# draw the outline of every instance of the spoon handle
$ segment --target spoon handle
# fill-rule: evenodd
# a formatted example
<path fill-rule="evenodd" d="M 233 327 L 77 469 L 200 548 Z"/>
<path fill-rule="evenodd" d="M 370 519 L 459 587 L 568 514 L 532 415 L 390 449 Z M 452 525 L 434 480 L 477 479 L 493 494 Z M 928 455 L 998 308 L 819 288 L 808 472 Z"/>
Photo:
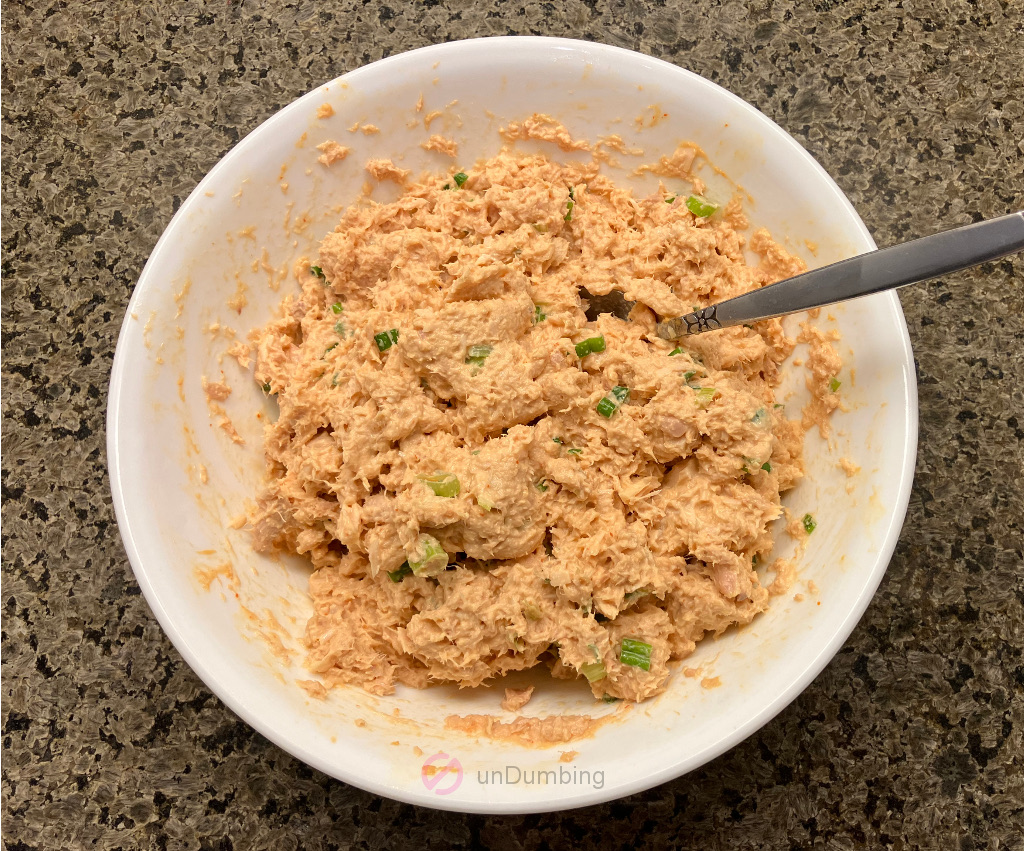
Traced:
<path fill-rule="evenodd" d="M 927 280 L 1024 250 L 1024 210 L 990 220 L 957 228 L 844 260 L 776 283 L 677 318 L 659 322 L 658 336 L 670 339 L 816 308 Z"/>

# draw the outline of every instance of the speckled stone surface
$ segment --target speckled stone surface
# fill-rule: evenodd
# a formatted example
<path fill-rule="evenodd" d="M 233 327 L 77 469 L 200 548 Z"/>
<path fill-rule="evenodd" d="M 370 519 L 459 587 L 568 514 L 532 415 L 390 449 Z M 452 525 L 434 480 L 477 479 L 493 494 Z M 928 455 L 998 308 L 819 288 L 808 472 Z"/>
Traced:
<path fill-rule="evenodd" d="M 801 141 L 845 189 L 881 245 L 1024 207 L 1024 7 L 1019 0 L 818 0 L 812 3 L 636 0 L 569 2 L 290 2 L 30 2 L 3 7 L 3 843 L 7 849 L 240 849 L 857 848 L 1024 849 L 1024 256 L 902 292 L 920 379 L 921 435 L 914 492 L 899 547 L 877 596 L 845 647 L 805 693 L 760 732 L 698 772 L 619 802 L 563 814 L 503 818 L 446 814 L 379 799 L 312 771 L 253 732 L 209 693 L 163 636 L 131 576 L 112 515 L 103 445 L 106 386 L 118 329 L 137 274 L 173 212 L 202 176 L 240 137 L 302 92 L 366 62 L 437 41 L 492 34 L 544 34 L 591 38 L 666 58 L 718 82 L 759 107 Z"/>

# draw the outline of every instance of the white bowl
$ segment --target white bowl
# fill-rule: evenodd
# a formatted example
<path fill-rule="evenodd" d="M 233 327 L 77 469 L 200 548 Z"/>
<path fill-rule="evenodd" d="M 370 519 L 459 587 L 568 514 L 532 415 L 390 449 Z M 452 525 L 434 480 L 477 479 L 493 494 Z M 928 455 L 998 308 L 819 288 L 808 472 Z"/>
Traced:
<path fill-rule="evenodd" d="M 445 731 L 446 714 L 497 713 L 502 684 L 466 693 L 444 687 L 373 697 L 356 688 L 334 689 L 325 700 L 313 700 L 294 681 L 314 679 L 302 669 L 301 635 L 309 607 L 306 564 L 301 559 L 271 559 L 253 554 L 245 531 L 228 528 L 259 489 L 262 473 L 261 428 L 273 406 L 230 358 L 217 362 L 228 342 L 203 330 L 214 320 L 231 325 L 240 338 L 265 321 L 291 283 L 260 267 L 261 248 L 273 269 L 286 269 L 298 254 L 310 254 L 367 178 L 361 164 L 368 156 L 388 156 L 410 169 L 444 169 L 451 161 L 422 149 L 424 113 L 445 110 L 431 129 L 457 139 L 463 168 L 500 148 L 499 126 L 535 112 L 551 113 L 583 139 L 614 132 L 645 150 L 642 159 L 623 156 L 618 178 L 648 189 L 630 170 L 689 139 L 750 194 L 749 216 L 815 266 L 874 248 L 870 235 L 836 184 L 790 136 L 745 102 L 690 72 L 636 53 L 591 43 L 546 38 L 494 38 L 428 47 L 362 67 L 300 98 L 248 135 L 203 180 L 174 217 L 143 270 L 118 341 L 109 395 L 108 452 L 115 509 L 126 549 L 144 595 L 181 655 L 224 702 L 262 734 L 312 766 L 363 789 L 403 801 L 460 811 L 512 813 L 563 809 L 609 800 L 650 787 L 692 770 L 749 736 L 794 699 L 837 652 L 865 609 L 890 559 L 907 506 L 916 450 L 916 389 L 907 329 L 895 295 L 879 295 L 832 310 L 842 335 L 844 411 L 836 413 L 834 447 L 812 435 L 806 442 L 807 477 L 785 500 L 797 515 L 812 510 L 819 524 L 800 563 L 799 584 L 748 627 L 702 643 L 687 664 L 722 682 L 710 690 L 678 672 L 665 695 L 629 710 L 594 703 L 586 687 L 541 679 L 527 713 L 619 713 L 591 738 L 547 749 L 531 749 Z M 234 445 L 209 414 L 199 377 L 222 372 L 235 390 L 225 406 L 247 445 Z M 317 164 L 315 145 L 329 138 L 353 147 L 349 159 L 328 169 Z M 457 759 L 462 769 L 429 788 L 420 769 L 432 756 L 435 765 Z M 242 282 L 248 303 L 239 313 L 225 306 Z M 835 465 L 842 455 L 863 468 L 850 480 Z M 725 181 L 708 172 L 712 195 L 731 191 Z M 233 565 L 236 588 L 215 572 L 223 562 Z M 347 131 L 355 121 L 377 125 L 378 135 Z M 791 388 L 798 399 L 802 378 L 792 369 Z M 329 119 L 315 117 L 324 102 L 335 110 Z M 579 751 L 573 763 L 558 762 L 567 750 Z M 422 93 L 426 112 L 413 112 Z"/>

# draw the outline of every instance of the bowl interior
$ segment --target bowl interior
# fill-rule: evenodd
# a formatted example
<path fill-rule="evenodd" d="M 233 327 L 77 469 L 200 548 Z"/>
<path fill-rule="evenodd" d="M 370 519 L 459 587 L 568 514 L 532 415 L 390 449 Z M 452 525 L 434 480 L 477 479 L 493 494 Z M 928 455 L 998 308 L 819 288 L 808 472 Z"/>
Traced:
<path fill-rule="evenodd" d="M 435 807 L 488 812 L 542 811 L 598 802 L 651 786 L 698 766 L 753 732 L 797 695 L 837 651 L 862 613 L 888 562 L 905 512 L 916 443 L 916 394 L 905 322 L 894 295 L 867 298 L 830 311 L 842 336 L 844 411 L 835 414 L 832 446 L 812 435 L 806 440 L 807 478 L 784 500 L 794 513 L 813 512 L 819 524 L 800 563 L 798 584 L 749 627 L 704 641 L 686 664 L 702 671 L 696 679 L 676 674 L 666 695 L 631 709 L 595 703 L 585 688 L 534 675 L 516 675 L 539 685 L 527 714 L 568 713 L 615 716 L 591 738 L 544 750 L 472 738 L 443 729 L 447 714 L 502 713 L 498 705 L 504 683 L 466 693 L 443 687 L 377 698 L 356 689 L 334 689 L 325 700 L 312 699 L 295 681 L 313 679 L 302 667 L 301 635 L 310 609 L 305 561 L 253 554 L 245 531 L 231 527 L 259 491 L 262 478 L 261 426 L 274 407 L 224 349 L 266 321 L 292 283 L 291 265 L 301 255 L 315 256 L 317 243 L 369 178 L 361 166 L 368 157 L 391 157 L 403 168 L 445 170 L 453 161 L 419 146 L 433 132 L 457 140 L 461 168 L 500 149 L 499 126 L 538 111 L 554 116 L 582 139 L 617 134 L 644 156 L 619 155 L 613 175 L 644 193 L 658 183 L 631 173 L 686 140 L 698 143 L 728 179 L 705 169 L 711 195 L 728 196 L 737 184 L 749 195 L 748 215 L 815 267 L 874 247 L 867 230 L 837 187 L 796 143 L 757 111 L 705 80 L 657 60 L 611 47 L 552 39 L 518 38 L 461 42 L 415 51 L 357 70 L 304 96 L 245 138 L 200 184 L 169 225 L 139 280 L 118 344 L 110 395 L 108 444 L 115 506 L 126 549 L 148 602 L 184 658 L 234 711 L 286 750 L 333 776 L 383 795 Z M 204 374 L 234 388 L 224 407 L 245 444 L 233 443 L 209 409 L 199 381 Z M 427 788 L 420 771 L 425 759 L 440 752 L 439 764 L 456 757 L 463 771 Z M 353 148 L 348 158 L 328 169 L 317 163 L 316 144 L 332 139 Z M 850 479 L 837 467 L 839 457 L 848 457 L 863 469 Z M 798 405 L 803 378 L 793 369 L 788 389 Z M 376 125 L 378 133 L 350 132 L 354 122 Z M 564 157 L 550 143 L 525 145 Z M 578 751 L 573 763 L 559 763 L 560 752 Z M 703 677 L 718 677 L 719 687 L 701 688 Z M 395 189 L 384 183 L 373 194 L 382 199 Z M 331 104 L 333 116 L 317 118 L 320 105 Z M 428 133 L 422 119 L 439 109 Z"/>

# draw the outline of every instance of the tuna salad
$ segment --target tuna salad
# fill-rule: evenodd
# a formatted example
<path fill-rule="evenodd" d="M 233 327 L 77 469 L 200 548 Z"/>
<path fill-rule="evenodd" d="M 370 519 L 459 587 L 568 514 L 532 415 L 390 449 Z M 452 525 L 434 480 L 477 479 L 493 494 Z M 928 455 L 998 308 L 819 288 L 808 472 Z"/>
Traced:
<path fill-rule="evenodd" d="M 704 636 L 748 623 L 768 606 L 769 590 L 759 573 L 773 547 L 769 524 L 783 513 L 779 497 L 800 479 L 804 426 L 775 401 L 781 365 L 795 346 L 777 319 L 669 343 L 655 334 L 656 322 L 789 276 L 804 268 L 762 229 L 751 234 L 739 204 L 668 191 L 640 199 L 602 174 L 598 163 L 564 162 L 508 150 L 468 170 L 403 182 L 401 197 L 390 203 L 366 202 L 347 208 L 314 257 L 297 264 L 298 289 L 284 299 L 277 317 L 254 335 L 257 381 L 280 407 L 264 438 L 269 482 L 251 519 L 256 549 L 303 554 L 310 559 L 313 614 L 306 627 L 307 665 L 327 687 L 350 682 L 376 694 L 446 682 L 472 688 L 512 671 L 545 664 L 553 677 L 579 679 L 598 697 L 640 701 L 665 689 L 672 661 L 686 658 Z M 605 314 L 588 321 L 582 288 L 597 296 L 616 288 L 636 304 L 627 321 Z"/>

